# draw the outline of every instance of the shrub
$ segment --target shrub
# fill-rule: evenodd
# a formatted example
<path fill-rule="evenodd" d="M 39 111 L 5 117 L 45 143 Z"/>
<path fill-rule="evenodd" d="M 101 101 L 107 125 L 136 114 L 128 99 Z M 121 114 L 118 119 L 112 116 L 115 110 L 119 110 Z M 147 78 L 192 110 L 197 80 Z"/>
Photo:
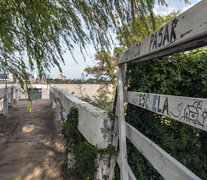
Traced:
<path fill-rule="evenodd" d="M 112 145 L 107 145 L 109 146 L 105 149 L 98 149 L 93 145 L 88 142 L 79 131 L 77 127 L 78 125 L 78 109 L 74 107 L 72 107 L 69 112 L 67 119 L 63 124 L 61 132 L 62 136 L 63 136 L 65 149 L 64 167 L 73 173 L 77 175 L 82 179 L 94 179 L 95 172 L 97 171 L 98 166 L 95 161 L 96 159 L 98 154 L 99 154 L 101 159 L 106 154 L 110 155 L 114 155 L 116 152 L 115 147 Z M 74 159 L 75 161 L 71 168 L 68 168 L 68 156 L 70 152 L 74 155 Z"/>
<path fill-rule="evenodd" d="M 207 98 L 207 51 L 203 50 L 194 50 L 188 52 L 176 54 L 162 59 L 157 59 L 150 62 L 144 62 L 137 65 L 128 67 L 127 78 L 128 90 L 132 91 L 173 95 L 179 95 L 193 97 Z M 192 127 L 168 118 L 164 118 L 151 112 L 129 104 L 127 110 L 126 121 L 128 122 L 153 141 L 197 175 L 203 179 L 207 179 L 207 133 Z M 127 147 L 129 163 L 137 179 L 163 179 L 156 171 L 129 141 Z"/>

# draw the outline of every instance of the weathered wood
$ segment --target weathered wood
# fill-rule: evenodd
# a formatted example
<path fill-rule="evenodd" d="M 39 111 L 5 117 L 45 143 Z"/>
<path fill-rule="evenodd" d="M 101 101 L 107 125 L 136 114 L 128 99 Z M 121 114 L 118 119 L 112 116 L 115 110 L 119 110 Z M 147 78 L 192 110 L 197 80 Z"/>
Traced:
<path fill-rule="evenodd" d="M 122 72 L 124 71 L 123 67 L 119 66 L 117 76 L 118 98 L 118 105 L 117 103 L 118 109 L 118 117 L 119 135 L 119 148 L 121 159 L 120 167 L 121 171 L 121 180 L 128 180 L 128 174 L 126 166 L 127 164 L 127 158 L 126 141 L 126 135 L 125 124 L 124 107 L 124 86 L 123 81 L 124 83 Z"/>
<path fill-rule="evenodd" d="M 192 126 L 202 130 L 207 131 L 207 99 L 199 98 L 195 98 L 178 96 L 155 94 L 136 92 L 127 91 L 126 94 L 126 98 L 127 102 L 140 107 L 146 109 L 173 119 Z"/>
<path fill-rule="evenodd" d="M 175 159 L 158 146 L 153 142 L 133 127 L 130 124 L 126 123 L 126 134 L 129 139 L 142 154 L 153 166 L 160 174 L 164 179 L 171 180 L 179 179 L 186 180 L 200 180 L 200 178 L 193 173 Z"/>
<path fill-rule="evenodd" d="M 118 138 L 117 134 L 119 133 L 118 124 L 118 120 L 117 118 L 119 114 L 119 109 L 118 105 L 120 104 L 118 95 L 117 94 L 117 88 L 116 90 L 116 94 L 115 99 L 116 103 L 114 105 L 116 108 L 115 118 L 114 127 L 114 133 L 115 133 L 113 137 L 112 143 L 117 149 L 118 143 Z M 114 168 L 116 164 L 117 161 L 119 165 L 121 168 L 121 163 L 120 152 L 117 158 L 117 156 L 113 156 L 111 157 L 110 166 L 109 180 L 112 180 L 114 177 Z M 136 179 L 127 162 L 126 160 L 125 162 L 125 168 L 127 172 L 128 177 L 126 177 L 130 180 L 136 180 Z M 127 65 L 123 66 L 121 74 L 122 76 L 122 82 L 123 88 L 122 88 L 124 91 L 124 87 L 126 76 L 125 71 L 126 73 Z M 123 95 L 124 97 L 124 94 Z"/>
<path fill-rule="evenodd" d="M 118 109 L 117 104 L 120 104 L 118 103 L 117 92 L 117 88 L 116 91 L 114 103 L 114 107 L 112 107 L 116 109 L 112 111 L 115 111 L 115 117 L 113 131 L 114 129 L 112 140 L 112 145 L 115 146 L 116 150 L 118 147 L 118 132 L 119 134 L 118 127 L 118 119 L 117 119 L 119 112 L 118 114 Z M 113 155 L 110 160 L 110 164 L 109 179 L 110 180 L 114 179 L 114 169 L 116 164 L 117 158 L 117 156 L 115 155 Z"/>
<path fill-rule="evenodd" d="M 174 19 L 170 22 L 159 29 L 150 35 L 133 47 L 126 51 L 122 53 L 120 57 L 118 62 L 119 64 L 124 63 L 137 63 L 142 61 L 151 60 L 160 57 L 172 54 L 176 52 L 180 52 L 199 47 L 207 45 L 207 1 L 203 0 Z"/>
<path fill-rule="evenodd" d="M 127 161 L 126 163 L 126 167 L 128 174 L 128 179 L 131 180 L 136 180 L 136 178 L 133 173 Z M 118 154 L 117 158 L 117 162 L 120 168 L 121 163 L 120 165 L 121 161 L 120 163 L 121 158 L 120 160 L 120 154 Z"/>
<path fill-rule="evenodd" d="M 136 178 L 128 164 L 127 163 L 128 173 L 128 179 L 131 180 L 136 180 Z"/>

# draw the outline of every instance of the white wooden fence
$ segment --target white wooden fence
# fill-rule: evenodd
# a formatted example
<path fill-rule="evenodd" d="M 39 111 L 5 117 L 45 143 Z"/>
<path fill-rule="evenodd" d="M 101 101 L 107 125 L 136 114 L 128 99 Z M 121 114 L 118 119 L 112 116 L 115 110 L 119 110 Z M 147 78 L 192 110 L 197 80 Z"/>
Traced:
<path fill-rule="evenodd" d="M 171 118 L 204 131 L 207 131 L 207 99 L 186 97 L 155 94 L 140 92 L 133 92 L 125 91 L 125 74 L 127 65 L 131 65 L 145 61 L 149 61 L 161 57 L 207 45 L 207 1 L 203 0 L 174 19 L 170 22 L 159 29 L 130 49 L 124 52 L 120 57 L 118 63 L 118 87 L 116 113 L 117 118 L 114 124 L 114 130 L 118 137 L 114 136 L 112 141 L 113 145 L 118 146 L 118 140 L 119 142 L 119 154 L 117 158 L 113 157 L 110 163 L 110 174 L 109 179 L 112 179 L 114 175 L 114 167 L 117 160 L 120 168 L 122 180 L 136 179 L 127 162 L 127 157 L 126 136 L 134 145 L 152 165 L 164 179 L 173 180 L 178 179 L 187 180 L 200 178 L 193 173 L 162 149 L 132 126 L 125 122 L 124 109 L 124 101 L 140 107 Z"/>
<path fill-rule="evenodd" d="M 16 86 L 11 86 L 3 88 L 0 88 L 0 99 L 3 99 L 3 104 L 2 111 L 3 109 L 3 114 L 6 118 L 9 114 L 9 111 L 8 110 L 9 104 L 12 108 L 14 104 L 14 98 L 17 102 L 19 100 L 20 92 L 20 86 L 18 85 Z M 14 96 L 15 94 L 15 98 Z"/>

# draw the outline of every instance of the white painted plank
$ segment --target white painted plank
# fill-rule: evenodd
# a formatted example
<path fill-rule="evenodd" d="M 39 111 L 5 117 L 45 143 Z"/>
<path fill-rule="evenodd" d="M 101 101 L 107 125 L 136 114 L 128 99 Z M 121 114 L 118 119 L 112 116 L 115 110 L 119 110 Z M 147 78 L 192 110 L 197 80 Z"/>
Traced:
<path fill-rule="evenodd" d="M 114 126 L 113 130 L 114 128 L 114 133 L 112 139 L 112 145 L 115 146 L 116 150 L 118 147 L 118 132 L 119 134 L 118 127 L 118 118 L 117 120 L 118 114 L 118 109 L 117 105 L 119 104 L 118 102 L 118 98 L 115 98 L 116 102 L 115 107 L 116 105 L 115 116 Z M 110 180 L 114 179 L 114 170 L 116 163 L 117 159 L 117 155 L 113 155 L 111 158 L 110 163 L 109 179 Z M 116 96 L 114 97 L 117 97 L 117 92 L 116 90 Z"/>
<path fill-rule="evenodd" d="M 116 109 L 115 116 L 114 129 L 114 133 L 115 133 L 112 140 L 112 145 L 114 145 L 117 149 L 118 143 L 118 136 L 117 136 L 119 132 L 118 125 L 118 120 L 117 118 L 119 114 L 119 110 L 118 106 L 119 102 L 118 103 L 119 99 L 120 98 L 115 98 L 116 102 Z M 118 155 L 114 156 L 111 157 L 110 166 L 109 180 L 115 179 L 114 178 L 114 168 L 116 164 L 117 161 L 120 167 L 121 165 L 120 156 L 120 152 Z M 127 162 L 126 160 L 125 164 L 127 171 L 128 175 L 128 179 L 131 180 L 136 180 L 135 176 L 134 175 Z M 123 79 L 125 79 L 126 65 L 124 68 L 124 72 L 122 73 Z M 117 92 L 116 90 L 116 96 L 114 97 L 117 97 Z"/>
<path fill-rule="evenodd" d="M 136 178 L 128 164 L 127 163 L 128 173 L 128 179 L 131 180 L 136 180 Z"/>
<path fill-rule="evenodd" d="M 177 51 L 179 52 L 194 48 L 203 46 L 207 44 L 207 10 L 206 12 L 207 6 L 207 1 L 203 0 L 177 17 L 167 24 L 162 27 L 128 50 L 122 53 L 120 57 L 118 62 L 119 64 L 128 62 L 133 61 L 140 62 L 146 60 L 154 59 L 155 58 L 164 56 L 169 55 Z M 177 46 L 181 46 L 176 51 L 172 50 Z M 151 55 L 158 53 L 157 55 L 153 56 Z"/>
<path fill-rule="evenodd" d="M 152 165 L 159 173 L 164 179 L 171 180 L 179 179 L 186 180 L 200 180 L 200 178 L 193 173 L 180 163 L 174 158 L 167 153 L 153 142 L 133 127 L 130 124 L 126 123 L 126 134 L 129 139 L 142 154 Z"/>
<path fill-rule="evenodd" d="M 207 99 L 200 98 L 196 98 L 177 96 L 168 95 L 156 94 L 145 93 L 139 92 L 135 92 L 127 91 L 126 94 L 126 101 L 132 104 L 148 110 L 165 116 L 181 122 L 197 128 L 202 130 L 207 131 Z"/>
<path fill-rule="evenodd" d="M 117 80 L 118 93 L 117 94 L 118 102 L 117 107 L 118 105 L 118 117 L 119 135 L 119 148 L 121 159 L 120 167 L 121 173 L 121 180 L 128 180 L 128 174 L 126 166 L 127 164 L 127 158 L 126 141 L 126 135 L 125 124 L 124 107 L 124 86 L 123 81 L 124 83 L 122 72 L 124 71 L 123 66 L 121 67 L 122 66 L 118 67 Z"/>
<path fill-rule="evenodd" d="M 127 161 L 126 163 L 126 167 L 128 174 L 128 179 L 131 180 L 136 180 L 136 178 L 131 169 Z M 120 165 L 121 161 L 120 163 L 121 158 L 120 160 L 120 154 L 118 154 L 117 157 L 117 162 L 120 168 L 121 163 Z"/>

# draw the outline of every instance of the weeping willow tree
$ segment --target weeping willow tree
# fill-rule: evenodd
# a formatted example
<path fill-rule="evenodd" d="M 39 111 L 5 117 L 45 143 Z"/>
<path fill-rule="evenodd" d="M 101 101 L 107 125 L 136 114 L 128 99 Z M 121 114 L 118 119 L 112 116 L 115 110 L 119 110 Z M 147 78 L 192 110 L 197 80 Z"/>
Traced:
<path fill-rule="evenodd" d="M 87 47 L 91 42 L 97 50 L 110 48 L 109 47 L 112 42 L 111 33 L 121 28 L 127 37 L 127 25 L 132 24 L 137 17 L 143 18 L 144 16 L 149 15 L 153 20 L 153 8 L 156 0 L 6 0 L 0 0 L 0 71 L 4 73 L 13 72 L 22 84 L 27 80 L 27 71 L 31 71 L 37 69 L 41 78 L 45 75 L 45 72 L 50 70 L 50 67 L 57 66 L 61 72 L 60 62 L 64 62 L 63 55 L 66 49 L 73 55 L 74 46 L 78 46 L 84 57 L 87 52 Z M 158 4 L 166 5 L 164 0 L 158 0 Z M 29 66 L 28 68 L 25 62 L 25 56 L 29 62 Z"/>

